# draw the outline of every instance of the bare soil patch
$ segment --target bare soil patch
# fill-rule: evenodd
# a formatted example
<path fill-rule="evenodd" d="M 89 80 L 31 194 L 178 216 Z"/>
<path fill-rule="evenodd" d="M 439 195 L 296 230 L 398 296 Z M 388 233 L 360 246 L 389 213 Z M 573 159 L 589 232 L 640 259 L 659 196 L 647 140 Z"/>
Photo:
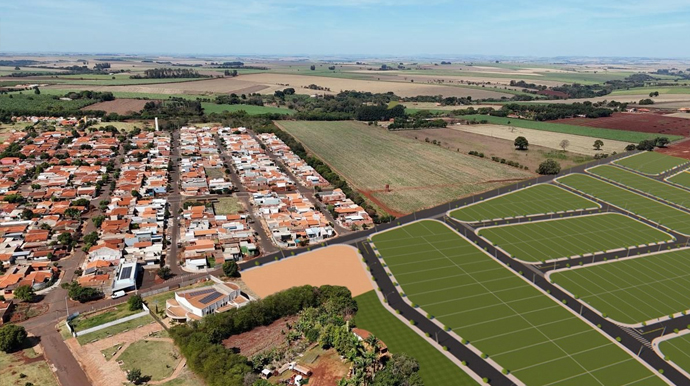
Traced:
<path fill-rule="evenodd" d="M 530 146 L 535 145 L 557 150 L 562 150 L 560 144 L 562 140 L 568 140 L 571 144 L 566 148 L 569 152 L 592 156 L 598 152 L 593 147 L 594 142 L 597 138 L 561 133 L 507 126 L 502 125 L 484 124 L 479 125 L 455 125 L 450 129 L 462 132 L 479 134 L 489 138 L 499 138 L 513 142 L 517 136 L 524 136 L 528 141 Z M 605 140 L 602 152 L 609 153 L 614 151 L 619 152 L 623 152 L 628 142 L 609 140 Z M 571 122 L 562 122 L 567 123 L 576 124 Z"/>
<path fill-rule="evenodd" d="M 340 380 L 346 376 L 349 369 L 349 365 L 340 359 L 340 357 L 334 349 L 330 349 L 320 354 L 316 361 L 308 366 L 312 371 L 312 375 L 309 379 L 309 384 L 318 386 L 337 385 Z"/>
<path fill-rule="evenodd" d="M 675 135 L 690 136 L 690 120 L 681 118 L 671 117 L 665 115 L 653 113 L 615 113 L 610 117 L 598 118 L 594 119 L 584 118 L 575 118 L 555 120 L 550 122 L 584 126 L 642 132 Z"/>
<path fill-rule="evenodd" d="M 267 326 L 262 326 L 255 328 L 250 331 L 237 335 L 232 336 L 223 341 L 223 345 L 227 348 L 235 351 L 249 358 L 256 354 L 279 346 L 285 343 L 285 337 L 284 332 L 288 331 L 288 324 L 293 325 L 298 318 L 297 316 L 288 317 L 280 319 Z"/>
<path fill-rule="evenodd" d="M 656 149 L 656 151 L 664 154 L 677 157 L 686 159 L 690 159 L 690 139 L 685 139 L 680 142 L 678 142 L 668 146 L 667 148 L 660 148 Z"/>
<path fill-rule="evenodd" d="M 308 285 L 318 286 L 325 285 L 335 285 L 344 286 L 351 290 L 353 297 L 373 289 L 371 282 L 363 267 L 357 250 L 350 246 L 344 245 L 334 245 L 305 253 L 263 266 L 242 271 L 242 279 L 258 296 L 263 297 L 295 286 Z"/>
<path fill-rule="evenodd" d="M 98 103 L 84 107 L 82 110 L 101 110 L 107 113 L 115 113 L 123 115 L 133 112 L 138 112 L 142 110 L 147 102 L 149 102 L 148 100 L 130 99 L 118 99 L 111 101 L 107 101 Z"/>
<path fill-rule="evenodd" d="M 515 150 L 514 144 L 514 140 L 491 137 L 481 134 L 466 132 L 450 128 L 444 128 L 440 129 L 428 129 L 420 130 L 400 131 L 394 132 L 398 135 L 424 142 L 428 139 L 428 142 L 436 141 L 443 147 L 449 150 L 466 154 L 470 151 L 477 151 L 485 154 L 485 157 L 490 159 L 493 156 L 518 162 L 522 165 L 526 165 L 530 171 L 535 171 L 540 163 L 548 157 L 545 154 L 552 152 L 551 148 L 535 145 L 530 145 L 528 151 L 523 151 Z M 576 163 L 572 160 L 580 156 L 571 152 L 565 152 L 566 160 L 558 160 L 563 167 L 570 167 Z"/>

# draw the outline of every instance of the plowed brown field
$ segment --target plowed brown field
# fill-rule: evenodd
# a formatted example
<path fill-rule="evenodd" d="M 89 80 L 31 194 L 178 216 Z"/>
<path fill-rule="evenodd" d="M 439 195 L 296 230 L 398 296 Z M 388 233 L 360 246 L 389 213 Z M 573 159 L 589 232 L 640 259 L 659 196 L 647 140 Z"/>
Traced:
<path fill-rule="evenodd" d="M 593 119 L 587 118 L 575 118 L 555 120 L 550 122 L 583 126 L 642 132 L 675 135 L 690 136 L 690 120 L 681 118 L 671 117 L 653 113 L 615 113 L 610 117 Z"/>

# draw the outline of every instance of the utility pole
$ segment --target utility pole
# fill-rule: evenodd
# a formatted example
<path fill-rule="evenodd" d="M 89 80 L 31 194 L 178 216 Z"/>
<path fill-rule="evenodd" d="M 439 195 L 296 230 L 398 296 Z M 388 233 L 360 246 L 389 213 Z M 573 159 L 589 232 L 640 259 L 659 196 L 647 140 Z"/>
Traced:
<path fill-rule="evenodd" d="M 66 295 L 65 299 L 66 309 L 66 315 L 68 319 L 69 316 L 68 299 L 68 298 Z"/>

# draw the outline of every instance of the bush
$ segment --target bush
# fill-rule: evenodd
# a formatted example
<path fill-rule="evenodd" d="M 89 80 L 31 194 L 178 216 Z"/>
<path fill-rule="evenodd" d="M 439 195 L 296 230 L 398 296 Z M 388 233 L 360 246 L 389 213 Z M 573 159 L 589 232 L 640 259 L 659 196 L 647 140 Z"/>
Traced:
<path fill-rule="evenodd" d="M 127 300 L 128 308 L 131 311 L 135 311 L 140 310 L 142 309 L 143 301 L 140 295 L 135 295 L 131 297 Z"/>
<path fill-rule="evenodd" d="M 22 326 L 11 324 L 7 324 L 0 328 L 0 351 L 6 352 L 12 352 L 18 350 L 24 343 L 27 337 L 26 329 Z"/>
<path fill-rule="evenodd" d="M 240 277 L 241 275 L 239 271 L 239 267 L 237 263 L 236 262 L 231 260 L 232 261 L 227 261 L 223 263 L 222 268 L 223 271 L 226 276 L 231 277 Z"/>

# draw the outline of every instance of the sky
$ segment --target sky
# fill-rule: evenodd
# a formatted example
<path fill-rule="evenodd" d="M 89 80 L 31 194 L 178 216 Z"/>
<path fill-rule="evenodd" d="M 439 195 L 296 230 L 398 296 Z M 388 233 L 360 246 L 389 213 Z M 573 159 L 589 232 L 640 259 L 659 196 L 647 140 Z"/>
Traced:
<path fill-rule="evenodd" d="M 0 5 L 0 53 L 115 53 L 193 55 L 370 56 L 405 56 L 444 55 L 459 57 L 466 55 L 546 57 L 564 56 L 677 58 L 690 56 L 687 39 L 690 35 L 690 0 L 324 0 L 114 0 L 1 0 Z"/>

